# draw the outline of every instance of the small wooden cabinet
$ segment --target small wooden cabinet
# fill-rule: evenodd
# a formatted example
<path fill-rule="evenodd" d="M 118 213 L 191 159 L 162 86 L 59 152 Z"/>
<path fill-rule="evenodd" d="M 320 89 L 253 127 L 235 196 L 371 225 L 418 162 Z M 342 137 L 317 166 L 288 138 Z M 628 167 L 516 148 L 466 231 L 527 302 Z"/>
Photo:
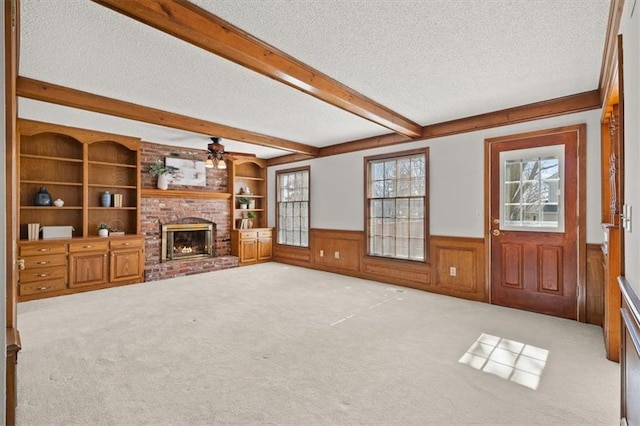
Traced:
<path fill-rule="evenodd" d="M 240 265 L 244 265 L 267 261 L 272 258 L 272 228 L 257 228 L 253 229 L 231 230 L 231 248 L 232 254 L 238 256 Z"/>

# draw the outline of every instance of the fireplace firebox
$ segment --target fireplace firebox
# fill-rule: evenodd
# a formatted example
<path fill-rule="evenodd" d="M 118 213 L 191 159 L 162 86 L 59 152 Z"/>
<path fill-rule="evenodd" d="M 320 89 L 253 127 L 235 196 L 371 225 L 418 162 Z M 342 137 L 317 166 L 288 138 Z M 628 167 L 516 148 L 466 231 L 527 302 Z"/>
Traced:
<path fill-rule="evenodd" d="M 162 235 L 161 262 L 165 262 L 175 260 L 180 260 L 215 256 L 215 223 L 203 219 L 193 218 L 186 218 L 177 223 L 162 224 Z"/>

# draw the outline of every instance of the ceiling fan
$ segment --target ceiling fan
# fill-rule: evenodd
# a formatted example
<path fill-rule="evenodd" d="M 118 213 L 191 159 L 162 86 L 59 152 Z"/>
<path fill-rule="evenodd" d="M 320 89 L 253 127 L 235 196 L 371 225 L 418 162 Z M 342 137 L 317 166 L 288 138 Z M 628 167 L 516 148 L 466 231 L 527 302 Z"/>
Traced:
<path fill-rule="evenodd" d="M 224 146 L 220 142 L 220 138 L 216 137 L 211 137 L 212 142 L 207 145 L 208 154 L 205 163 L 206 168 L 227 169 L 226 160 L 233 160 L 233 158 L 230 154 L 225 151 Z"/>

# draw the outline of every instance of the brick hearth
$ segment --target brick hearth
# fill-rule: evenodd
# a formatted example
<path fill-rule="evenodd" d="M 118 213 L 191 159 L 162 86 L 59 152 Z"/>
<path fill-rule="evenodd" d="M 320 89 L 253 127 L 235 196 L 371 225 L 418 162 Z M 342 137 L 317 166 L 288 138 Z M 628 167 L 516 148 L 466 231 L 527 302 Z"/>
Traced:
<path fill-rule="evenodd" d="M 142 195 L 141 201 L 141 231 L 145 236 L 145 282 L 230 268 L 238 266 L 238 258 L 230 255 L 230 200 L 217 198 L 211 199 L 196 197 L 192 198 L 163 196 L 159 199 Z M 161 224 L 176 221 L 186 217 L 196 217 L 208 220 L 216 223 L 216 231 L 215 248 L 217 256 L 211 258 L 164 262 L 160 262 L 161 238 Z M 194 152 L 181 148 L 143 142 L 142 147 L 142 189 L 154 189 L 156 182 L 147 172 L 149 164 L 169 156 L 176 156 L 182 158 L 193 158 Z M 207 187 L 170 186 L 165 195 L 169 195 L 172 189 L 201 192 L 219 192 L 223 193 L 227 191 L 227 170 L 207 169 Z M 205 155 L 204 150 L 200 156 L 204 160 Z"/>

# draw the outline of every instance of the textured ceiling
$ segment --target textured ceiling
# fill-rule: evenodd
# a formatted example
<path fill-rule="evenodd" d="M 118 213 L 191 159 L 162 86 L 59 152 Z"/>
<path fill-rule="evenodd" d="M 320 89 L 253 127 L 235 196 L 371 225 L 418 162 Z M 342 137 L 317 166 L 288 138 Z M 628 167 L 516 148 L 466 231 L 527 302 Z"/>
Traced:
<path fill-rule="evenodd" d="M 449 120 L 597 89 L 610 1 L 603 0 L 467 1 L 299 0 L 265 1 L 231 0 L 191 0 L 195 4 L 423 126 Z M 87 0 L 21 0 L 20 75 L 122 100 L 319 147 L 391 132 L 387 129 L 332 106 Z M 148 141 L 206 149 L 207 135 L 199 135 L 24 99 L 19 104 L 19 116 L 136 136 Z M 229 151 L 252 152 L 265 159 L 288 152 L 226 140 L 222 140 Z"/>

